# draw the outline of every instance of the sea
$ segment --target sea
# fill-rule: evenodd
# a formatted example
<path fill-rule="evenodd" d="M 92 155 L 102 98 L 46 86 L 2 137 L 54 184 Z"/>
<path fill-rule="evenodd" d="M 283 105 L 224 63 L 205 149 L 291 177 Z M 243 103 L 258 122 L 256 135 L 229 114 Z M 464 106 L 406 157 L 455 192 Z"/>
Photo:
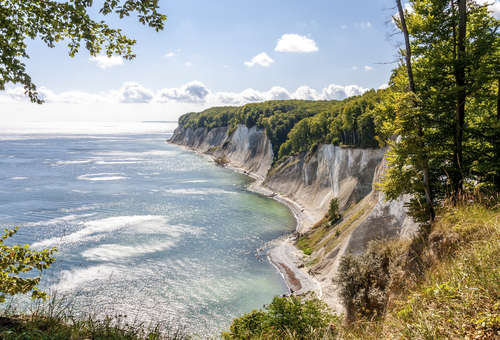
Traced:
<path fill-rule="evenodd" d="M 57 262 L 43 273 L 39 288 L 71 305 L 75 313 L 125 317 L 131 322 L 168 322 L 202 338 L 213 337 L 228 329 L 232 319 L 271 303 L 273 296 L 285 294 L 288 290 L 281 275 L 265 256 L 266 251 L 281 237 L 293 231 L 296 223 L 293 215 L 287 207 L 267 197 L 247 190 L 252 179 L 218 166 L 208 158 L 178 146 L 165 143 L 177 125 L 169 123 L 0 123 L 0 225 L 2 230 L 19 227 L 19 231 L 7 244 L 29 244 L 34 251 L 57 246 Z M 30 299 L 18 296 L 8 302 L 18 308 L 30 308 Z"/>

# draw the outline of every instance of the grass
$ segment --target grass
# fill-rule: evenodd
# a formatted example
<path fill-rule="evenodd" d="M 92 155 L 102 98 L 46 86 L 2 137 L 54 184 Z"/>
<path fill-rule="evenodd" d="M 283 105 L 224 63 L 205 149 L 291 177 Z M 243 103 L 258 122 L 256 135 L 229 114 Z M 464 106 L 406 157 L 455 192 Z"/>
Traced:
<path fill-rule="evenodd" d="M 488 206 L 477 200 L 468 199 L 458 205 L 450 206 L 442 211 L 429 236 L 420 246 L 418 257 L 412 259 L 419 262 L 424 275 L 410 275 L 411 271 L 398 276 L 395 270 L 404 270 L 393 265 L 393 283 L 388 292 L 391 296 L 385 315 L 359 319 L 343 328 L 341 338 L 347 339 L 500 339 L 500 206 Z M 392 257 L 403 256 L 416 242 L 389 241 L 387 245 Z M 398 264 L 396 259 L 392 264 Z"/>
<path fill-rule="evenodd" d="M 300 160 L 298 157 L 293 160 L 289 162 L 288 161 L 288 160 L 290 156 L 288 156 L 279 161 L 279 165 L 272 168 L 269 172 L 267 177 L 269 178 L 277 174 L 281 174 L 288 168 L 293 165 L 297 164 Z"/>
<path fill-rule="evenodd" d="M 225 167 L 229 162 L 224 154 L 219 158 L 214 158 L 214 161 L 217 165 Z"/>
<path fill-rule="evenodd" d="M 71 303 L 65 298 L 56 297 L 46 302 L 36 302 L 26 314 L 17 314 L 13 308 L 5 308 L 0 317 L 0 339 L 9 340 L 54 340 L 59 339 L 63 340 L 70 339 L 78 340 L 95 339 L 155 340 L 186 340 L 191 338 L 182 328 L 174 327 L 164 322 L 129 320 L 126 315 L 117 315 L 100 317 L 90 314 L 76 316 L 76 311 L 71 307 Z"/>

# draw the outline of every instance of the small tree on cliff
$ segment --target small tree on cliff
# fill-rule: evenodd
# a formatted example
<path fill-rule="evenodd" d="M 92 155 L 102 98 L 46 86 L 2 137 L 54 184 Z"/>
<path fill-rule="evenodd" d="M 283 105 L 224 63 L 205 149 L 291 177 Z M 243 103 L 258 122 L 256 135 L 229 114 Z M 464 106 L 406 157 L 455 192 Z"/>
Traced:
<path fill-rule="evenodd" d="M 339 212 L 339 207 L 338 198 L 333 198 L 330 202 L 330 206 L 328 212 L 328 221 L 332 223 L 334 223 L 340 219 L 341 218 L 341 214 Z"/>

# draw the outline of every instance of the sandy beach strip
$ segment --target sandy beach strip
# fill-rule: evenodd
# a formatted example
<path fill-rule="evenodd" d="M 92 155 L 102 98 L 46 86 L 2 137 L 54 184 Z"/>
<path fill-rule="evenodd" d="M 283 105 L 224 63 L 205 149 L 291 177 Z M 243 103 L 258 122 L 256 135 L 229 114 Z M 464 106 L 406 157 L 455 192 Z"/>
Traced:
<path fill-rule="evenodd" d="M 291 294 L 300 295 L 313 290 L 320 299 L 322 294 L 321 288 L 317 281 L 308 275 L 300 268 L 305 266 L 302 260 L 303 253 L 293 245 L 294 234 L 287 238 L 279 245 L 269 250 L 267 255 L 269 260 L 277 269 L 283 277 L 289 289 Z M 225 167 L 231 170 L 249 176 L 255 180 L 248 189 L 257 193 L 265 195 L 285 205 L 291 210 L 297 220 L 296 231 L 301 231 L 304 219 L 312 220 L 297 203 L 288 198 L 273 192 L 262 185 L 264 178 L 260 176 L 229 164 Z"/>

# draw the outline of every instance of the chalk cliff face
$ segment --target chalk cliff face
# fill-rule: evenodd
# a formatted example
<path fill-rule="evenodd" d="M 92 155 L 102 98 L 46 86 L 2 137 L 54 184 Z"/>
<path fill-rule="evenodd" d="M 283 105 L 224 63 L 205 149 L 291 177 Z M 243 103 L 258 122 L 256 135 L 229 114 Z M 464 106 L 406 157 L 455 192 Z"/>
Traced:
<path fill-rule="evenodd" d="M 290 157 L 276 168 L 265 181 L 265 185 L 272 190 L 289 197 L 300 204 L 306 211 L 308 216 L 313 217 L 311 222 L 314 223 L 323 218 L 332 198 L 338 197 L 340 205 L 341 212 L 345 211 L 353 202 L 358 202 L 372 191 L 372 183 L 376 167 L 384 157 L 385 149 L 342 148 L 331 145 L 321 145 L 313 155 L 306 153 Z M 309 229 L 311 223 L 304 223 L 303 231 Z"/>
<path fill-rule="evenodd" d="M 255 126 L 249 129 L 243 125 L 239 125 L 232 135 L 228 136 L 229 127 L 214 128 L 207 133 L 205 128 L 200 128 L 193 131 L 192 129 L 185 129 L 180 126 L 175 130 L 169 142 L 187 147 L 203 153 L 207 153 L 217 158 L 225 158 L 233 166 L 238 167 L 255 174 L 264 179 L 271 166 L 274 157 L 271 143 L 263 131 L 258 129 Z"/>
<path fill-rule="evenodd" d="M 320 145 L 315 153 L 304 152 L 298 155 L 289 157 L 282 163 L 270 169 L 274 157 L 271 144 L 263 131 L 254 127 L 250 129 L 240 124 L 231 136 L 227 136 L 228 128 L 216 128 L 206 133 L 204 128 L 195 130 L 179 128 L 175 130 L 170 142 L 181 145 L 225 159 L 232 165 L 253 173 L 264 180 L 263 185 L 273 192 L 290 199 L 299 205 L 299 215 L 302 221 L 298 228 L 299 233 L 316 231 L 310 228 L 325 216 L 332 198 L 338 197 L 342 219 L 334 228 L 321 230 L 321 239 L 318 243 L 312 256 L 318 259 L 317 263 L 306 270 L 317 279 L 322 290 L 322 298 L 333 308 L 343 311 L 331 280 L 337 270 L 340 257 L 350 251 L 357 255 L 365 249 L 369 241 L 383 237 L 410 237 L 419 229 L 406 215 L 403 205 L 409 197 L 402 197 L 399 201 L 385 202 L 384 194 L 374 189 L 374 184 L 379 182 L 386 166 L 384 156 L 387 150 L 383 148 L 348 148 L 329 145 Z"/>

